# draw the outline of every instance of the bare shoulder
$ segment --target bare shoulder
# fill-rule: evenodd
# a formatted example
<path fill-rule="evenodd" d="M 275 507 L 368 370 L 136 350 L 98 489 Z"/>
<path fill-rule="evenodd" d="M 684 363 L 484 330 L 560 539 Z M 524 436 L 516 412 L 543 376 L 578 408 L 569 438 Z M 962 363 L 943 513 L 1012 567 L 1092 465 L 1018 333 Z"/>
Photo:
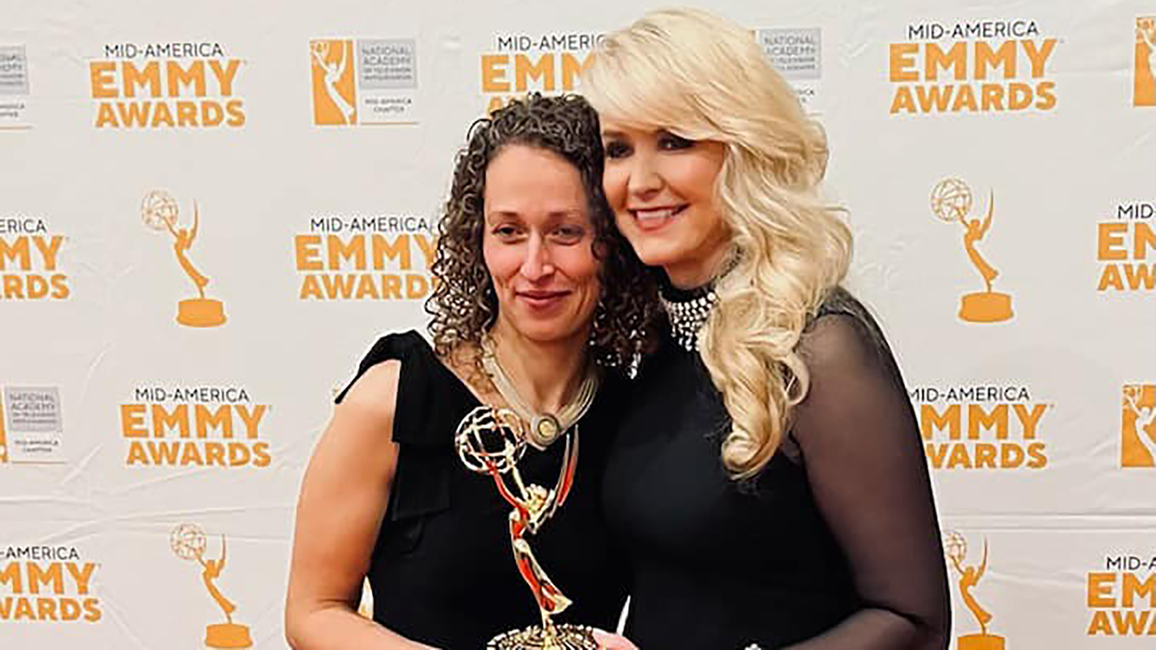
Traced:
<path fill-rule="evenodd" d="M 387 361 L 376 365 L 364 372 L 355 382 L 335 409 L 326 429 L 317 442 L 310 459 L 303 486 L 302 498 L 310 494 L 331 494 L 324 502 L 331 503 L 334 494 L 344 494 L 348 498 L 363 486 L 379 484 L 377 480 L 365 481 L 369 477 L 391 478 L 397 455 L 397 444 L 391 444 L 400 361 Z"/>
<path fill-rule="evenodd" d="M 334 625 L 322 622 L 310 623 L 313 613 L 338 605 L 355 621 L 353 613 L 387 505 L 398 456 L 398 444 L 390 444 L 401 361 L 389 360 L 376 364 L 361 374 L 336 406 L 328 426 L 315 446 L 303 479 L 299 496 L 286 610 L 287 629 L 291 636 L 325 634 L 311 628 Z M 321 647 L 311 640 L 310 647 Z"/>
<path fill-rule="evenodd" d="M 401 360 L 388 360 L 373 366 L 367 370 L 354 382 L 334 411 L 334 422 L 341 420 L 369 425 L 391 424 L 395 410 L 396 399 L 401 369 Z"/>

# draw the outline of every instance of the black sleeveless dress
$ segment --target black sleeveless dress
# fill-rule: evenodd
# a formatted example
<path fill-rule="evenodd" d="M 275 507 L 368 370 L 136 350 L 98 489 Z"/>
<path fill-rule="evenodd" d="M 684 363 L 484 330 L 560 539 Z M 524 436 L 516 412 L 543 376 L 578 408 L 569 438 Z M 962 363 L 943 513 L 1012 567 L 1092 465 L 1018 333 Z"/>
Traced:
<path fill-rule="evenodd" d="M 700 357 L 666 338 L 660 351 L 644 363 L 608 461 L 603 488 L 608 520 L 630 558 L 633 582 L 626 636 L 646 650 L 741 650 L 751 644 L 770 650 L 807 640 L 807 650 L 922 649 L 946 648 L 947 591 L 943 557 L 918 429 L 894 361 L 875 323 L 861 306 L 840 289 L 824 307 L 821 318 L 844 319 L 847 347 L 815 366 L 809 399 L 822 400 L 821 413 L 808 415 L 808 431 L 794 432 L 781 450 L 752 481 L 731 480 L 720 459 L 720 443 L 731 421 Z M 905 619 L 873 632 L 874 620 L 886 621 L 887 616 L 864 617 L 852 634 L 824 634 L 862 610 L 884 609 Z M 912 631 L 905 621 L 936 622 Z"/>
<path fill-rule="evenodd" d="M 358 376 L 377 363 L 395 358 L 402 361 L 392 437 L 400 448 L 390 499 L 373 553 L 368 575 L 374 598 L 374 620 L 407 638 L 448 650 L 479 650 L 498 633 L 541 622 L 533 595 L 516 569 L 508 531 L 509 504 L 499 495 L 491 477 L 466 470 L 454 450 L 453 438 L 458 422 L 480 402 L 436 356 L 427 342 L 415 331 L 381 337 L 361 363 Z M 566 502 L 537 535 L 528 538 L 539 564 L 573 604 L 554 620 L 613 629 L 625 601 L 627 572 L 619 566 L 607 532 L 599 498 L 599 488 L 612 430 L 608 419 L 620 409 L 621 379 L 606 377 L 595 403 L 579 423 L 580 449 L 575 484 Z M 545 453 L 529 448 L 519 466 L 524 479 L 551 488 L 557 480 L 563 444 L 554 444 Z"/>

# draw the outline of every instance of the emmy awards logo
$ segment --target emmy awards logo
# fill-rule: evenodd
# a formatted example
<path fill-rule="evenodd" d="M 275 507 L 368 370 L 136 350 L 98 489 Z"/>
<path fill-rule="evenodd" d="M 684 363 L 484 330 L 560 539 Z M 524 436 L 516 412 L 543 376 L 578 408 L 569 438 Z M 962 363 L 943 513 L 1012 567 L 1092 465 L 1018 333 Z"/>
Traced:
<path fill-rule="evenodd" d="M 0 399 L 0 463 L 8 463 L 8 452 L 5 428 L 3 403 Z"/>
<path fill-rule="evenodd" d="M 1136 18 L 1135 59 L 1134 98 L 1134 106 L 1156 106 L 1156 17 L 1150 16 Z"/>
<path fill-rule="evenodd" d="M 961 636 L 958 640 L 958 650 L 1005 650 L 1005 638 L 988 633 L 988 625 L 993 618 L 992 614 L 982 608 L 972 593 L 986 572 L 988 553 L 986 538 L 984 542 L 983 555 L 980 565 L 965 565 L 968 552 L 966 541 L 959 533 L 952 531 L 945 538 L 945 554 L 959 575 L 959 588 L 962 599 L 980 626 L 981 633 Z"/>
<path fill-rule="evenodd" d="M 199 297 L 179 301 L 177 321 L 183 325 L 195 327 L 215 327 L 223 324 L 226 320 L 222 303 L 218 300 L 206 298 L 204 288 L 210 281 L 196 269 L 188 257 L 188 251 L 195 242 L 199 225 L 199 210 L 194 200 L 194 221 L 191 229 L 178 227 L 179 208 L 177 203 L 168 193 L 161 190 L 154 190 L 146 193 L 141 206 L 141 217 L 145 224 L 156 232 L 167 231 L 174 239 L 173 248 L 179 264 L 196 287 Z"/>
<path fill-rule="evenodd" d="M 178 557 L 187 560 L 195 560 L 203 567 L 202 576 L 206 589 L 224 613 L 227 622 L 207 626 L 205 644 L 212 648 L 247 648 L 252 646 L 248 627 L 233 622 L 232 615 L 236 608 L 219 590 L 215 583 L 225 568 L 226 554 L 225 537 L 221 536 L 221 557 L 217 560 L 204 560 L 207 543 L 206 535 L 197 525 L 183 524 L 173 530 L 170 537 L 171 548 Z"/>
<path fill-rule="evenodd" d="M 1122 463 L 1124 467 L 1156 467 L 1156 385 L 1128 385 L 1123 388 L 1123 430 Z"/>
<path fill-rule="evenodd" d="M 516 467 L 525 452 L 527 444 L 523 422 L 512 410 L 479 405 L 462 420 L 454 437 L 460 459 L 469 470 L 491 476 L 500 494 L 513 508 L 509 516 L 509 531 L 516 567 L 533 594 L 540 612 L 541 625 L 503 633 L 490 640 L 486 650 L 596 650 L 598 646 L 589 627 L 570 624 L 553 624 L 551 617 L 564 611 L 571 603 L 546 574 L 534 556 L 527 536 L 533 536 L 564 502 L 573 485 L 578 453 L 576 434 L 567 436 L 558 481 L 553 489 L 526 483 Z M 512 485 L 507 484 L 506 476 L 512 477 Z"/>
<path fill-rule="evenodd" d="M 354 70 L 350 64 L 353 58 L 353 42 L 349 40 L 313 40 L 310 45 L 313 74 L 313 94 L 315 123 L 321 125 L 351 125 L 356 123 L 354 79 Z"/>
<path fill-rule="evenodd" d="M 963 243 L 970 261 L 983 278 L 986 286 L 986 291 L 967 294 L 962 297 L 959 315 L 962 320 L 970 322 L 999 322 L 1009 320 L 1013 315 L 1010 295 L 992 291 L 992 282 L 1000 273 L 983 258 L 975 245 L 984 238 L 991 225 L 994 206 L 994 194 L 990 197 L 986 216 L 982 221 L 978 218 L 969 218 L 972 206 L 972 194 L 970 189 L 963 181 L 956 179 L 945 179 L 936 185 L 931 194 L 931 210 L 936 217 L 947 223 L 958 222 L 964 229 Z"/>

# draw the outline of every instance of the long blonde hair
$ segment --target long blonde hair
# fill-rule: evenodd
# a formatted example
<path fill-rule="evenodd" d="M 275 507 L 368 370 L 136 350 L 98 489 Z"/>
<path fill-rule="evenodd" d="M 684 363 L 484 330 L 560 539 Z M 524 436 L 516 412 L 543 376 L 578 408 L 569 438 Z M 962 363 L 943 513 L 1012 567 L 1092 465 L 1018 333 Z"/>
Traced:
<path fill-rule="evenodd" d="M 599 45 L 583 78 L 583 92 L 602 116 L 642 130 L 663 128 L 684 138 L 722 142 L 727 152 L 715 185 L 716 204 L 731 233 L 731 266 L 714 287 L 720 299 L 700 335 L 700 354 L 733 422 L 722 446 L 722 461 L 735 479 L 754 477 L 771 459 L 788 429 L 792 408 L 805 397 L 809 383 L 808 371 L 796 348 L 803 330 L 829 292 L 845 278 L 851 255 L 851 234 L 834 209 L 823 202 L 818 192 L 828 158 L 824 131 L 805 114 L 793 90 L 772 67 L 749 30 L 702 10 L 677 9 L 651 12 L 626 29 L 611 34 Z"/>

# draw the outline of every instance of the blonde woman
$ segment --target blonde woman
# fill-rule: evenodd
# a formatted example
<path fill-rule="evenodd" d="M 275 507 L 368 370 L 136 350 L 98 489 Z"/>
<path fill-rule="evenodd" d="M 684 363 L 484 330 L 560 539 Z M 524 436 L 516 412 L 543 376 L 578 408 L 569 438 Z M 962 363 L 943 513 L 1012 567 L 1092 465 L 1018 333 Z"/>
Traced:
<path fill-rule="evenodd" d="M 868 310 L 841 288 L 851 251 L 851 232 L 817 194 L 827 155 L 824 133 L 805 116 L 792 91 L 770 66 L 748 30 L 702 11 L 657 11 L 604 40 L 584 78 L 584 90 L 600 115 L 606 162 L 603 185 L 619 227 L 641 259 L 661 276 L 670 332 L 657 353 L 645 360 L 606 470 L 602 493 L 612 529 L 627 549 L 632 566 L 632 596 L 626 636 L 645 649 L 929 650 L 947 648 L 950 613 L 946 574 L 933 499 L 916 420 L 891 351 Z"/>

